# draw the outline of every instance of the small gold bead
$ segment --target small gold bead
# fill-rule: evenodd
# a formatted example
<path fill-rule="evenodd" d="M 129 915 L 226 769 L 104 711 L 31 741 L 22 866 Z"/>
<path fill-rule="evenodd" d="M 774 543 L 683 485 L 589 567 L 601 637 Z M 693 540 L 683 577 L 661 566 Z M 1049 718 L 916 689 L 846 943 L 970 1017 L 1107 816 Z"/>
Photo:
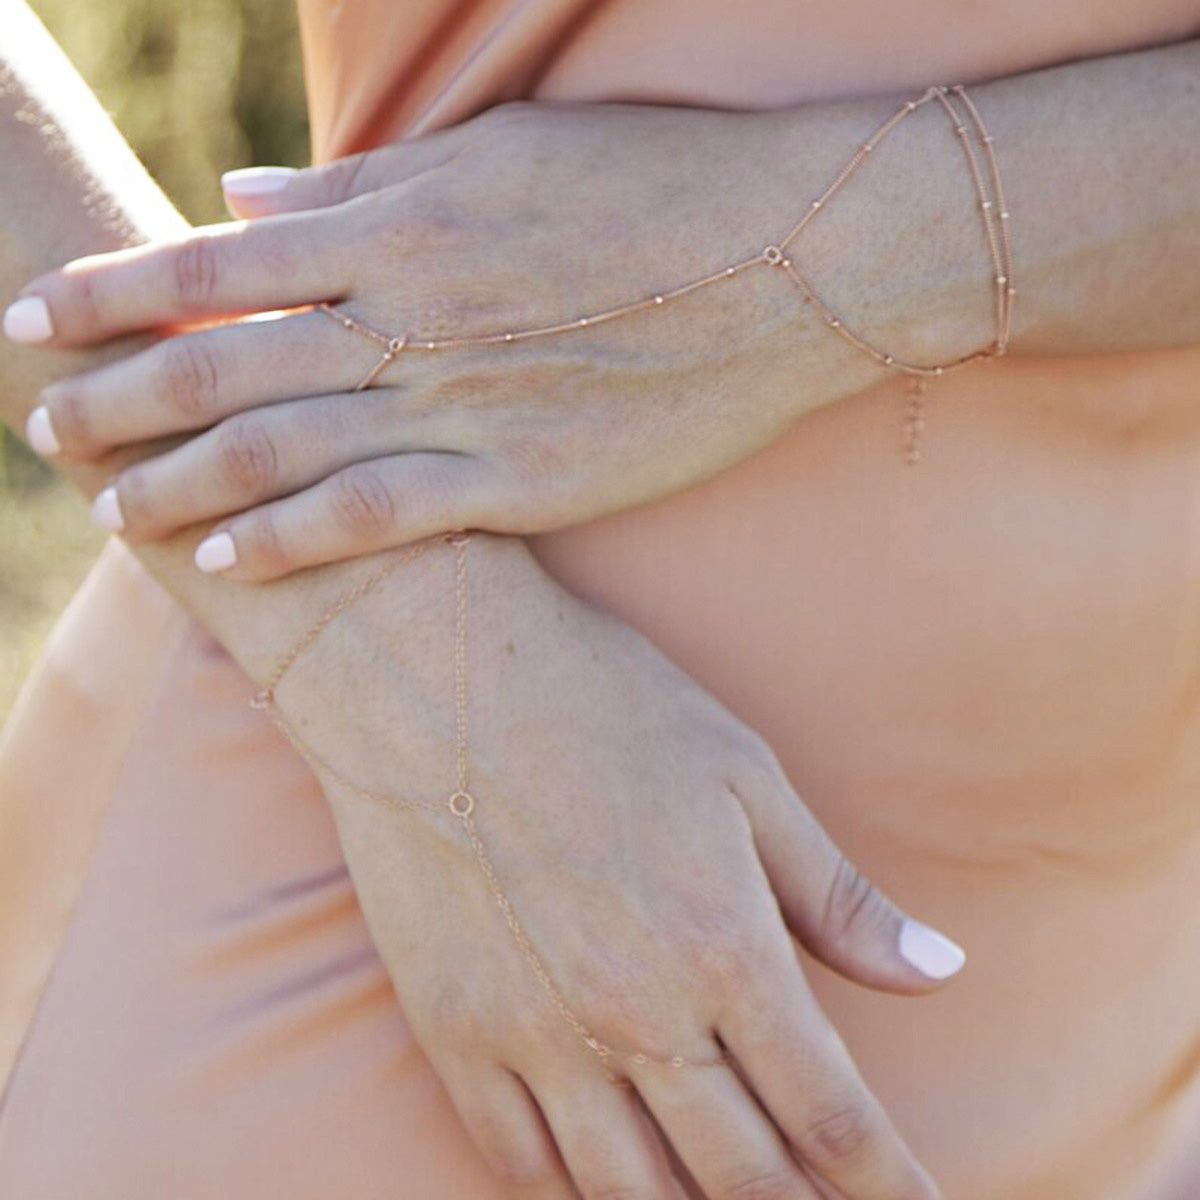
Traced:
<path fill-rule="evenodd" d="M 654 295 L 654 304 L 662 304 L 664 301 L 664 297 L 661 295 Z"/>
<path fill-rule="evenodd" d="M 872 144 L 869 142 L 862 144 L 862 150 L 866 153 L 870 153 L 873 148 Z"/>
<path fill-rule="evenodd" d="M 957 125 L 954 132 L 960 136 L 965 136 L 968 132 L 966 127 L 962 125 Z"/>
<path fill-rule="evenodd" d="M 1003 275 L 997 275 L 996 278 L 996 283 L 999 285 L 1003 285 L 1008 282 L 1007 277 Z"/>
<path fill-rule="evenodd" d="M 983 142 L 989 144 L 993 143 L 995 139 L 992 135 L 985 135 L 981 138 Z"/>
<path fill-rule="evenodd" d="M 939 365 L 935 367 L 934 372 L 935 375 L 940 376 L 944 373 L 944 367 Z"/>
<path fill-rule="evenodd" d="M 831 327 L 836 328 L 840 327 L 841 323 L 838 318 L 834 317 L 835 318 L 830 318 L 829 323 Z"/>
<path fill-rule="evenodd" d="M 985 200 L 981 202 L 981 208 L 986 210 L 993 208 L 993 202 L 990 200 Z"/>
<path fill-rule="evenodd" d="M 1010 213 L 1006 210 L 1001 210 L 998 214 L 1001 220 L 1006 220 L 1010 218 Z"/>
<path fill-rule="evenodd" d="M 726 277 L 727 276 L 733 275 L 735 272 L 735 268 L 731 266 L 731 267 L 726 268 L 725 273 Z"/>
<path fill-rule="evenodd" d="M 812 200 L 811 206 L 813 210 L 818 209 L 822 207 L 822 202 L 820 199 Z"/>
<path fill-rule="evenodd" d="M 586 326 L 589 322 L 589 318 L 583 317 L 585 318 L 581 318 L 576 322 L 580 326 Z"/>
<path fill-rule="evenodd" d="M 883 357 L 883 362 L 888 365 L 894 364 L 894 357 L 890 354 L 885 354 Z"/>
<path fill-rule="evenodd" d="M 915 109 L 916 105 L 913 101 L 908 101 L 905 106 L 906 110 L 910 112 Z"/>
<path fill-rule="evenodd" d="M 431 350 L 435 349 L 436 342 L 430 341 L 426 343 L 426 349 Z"/>
<path fill-rule="evenodd" d="M 1016 288 L 1010 285 L 1006 290 L 1008 296 L 1014 296 L 1016 293 Z"/>
<path fill-rule="evenodd" d="M 511 332 L 504 335 L 504 341 L 509 342 L 513 340 L 514 335 Z"/>

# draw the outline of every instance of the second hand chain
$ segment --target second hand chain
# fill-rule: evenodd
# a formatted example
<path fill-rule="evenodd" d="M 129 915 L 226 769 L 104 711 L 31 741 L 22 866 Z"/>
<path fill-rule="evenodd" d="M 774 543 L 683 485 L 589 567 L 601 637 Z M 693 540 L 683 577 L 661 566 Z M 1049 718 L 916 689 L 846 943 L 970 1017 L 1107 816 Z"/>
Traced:
<path fill-rule="evenodd" d="M 458 531 L 417 543 L 382 568 L 369 575 L 332 604 L 281 659 L 263 689 L 251 700 L 252 707 L 266 711 L 277 726 L 314 769 L 331 777 L 361 799 L 401 810 L 449 811 L 462 825 L 478 866 L 512 936 L 550 1002 L 591 1053 L 599 1059 L 609 1081 L 624 1087 L 629 1082 L 609 1065 L 620 1060 L 633 1065 L 658 1064 L 675 1068 L 720 1066 L 729 1060 L 721 1048 L 711 1059 L 693 1060 L 680 1055 L 658 1056 L 645 1052 L 618 1049 L 596 1036 L 567 1003 L 528 936 L 507 895 L 475 821 L 476 800 L 470 788 L 470 766 L 468 732 L 467 581 L 466 549 L 471 534 Z M 444 802 L 420 801 L 387 795 L 362 787 L 309 748 L 279 710 L 274 692 L 298 657 L 341 612 L 367 594 L 398 567 L 425 552 L 437 540 L 452 546 L 455 552 L 455 620 L 453 666 L 454 671 L 456 787 Z"/>
<path fill-rule="evenodd" d="M 923 426 L 922 405 L 926 377 L 938 377 L 972 363 L 990 360 L 1007 353 L 1014 288 L 1007 212 L 993 142 L 978 110 L 962 85 L 933 85 L 915 100 L 906 101 L 862 143 L 821 195 L 816 198 L 783 238 L 756 254 L 681 285 L 635 301 L 559 323 L 488 334 L 416 339 L 407 334 L 393 338 L 323 301 L 316 308 L 347 329 L 358 333 L 384 348 L 381 358 L 352 390 L 364 391 L 403 350 L 428 351 L 505 344 L 586 328 L 672 301 L 699 289 L 733 277 L 758 264 L 779 268 L 832 332 L 883 366 L 896 369 L 909 377 L 909 396 L 905 424 L 905 459 L 911 466 L 920 459 L 918 443 Z M 906 116 L 936 99 L 962 140 L 992 261 L 995 304 L 995 335 L 989 344 L 940 364 L 921 365 L 881 349 L 850 327 L 824 300 L 788 254 L 787 247 L 843 187 L 875 149 Z M 949 96 L 962 101 L 987 161 L 993 196 L 987 196 L 987 184 L 968 140 L 971 130 Z"/>

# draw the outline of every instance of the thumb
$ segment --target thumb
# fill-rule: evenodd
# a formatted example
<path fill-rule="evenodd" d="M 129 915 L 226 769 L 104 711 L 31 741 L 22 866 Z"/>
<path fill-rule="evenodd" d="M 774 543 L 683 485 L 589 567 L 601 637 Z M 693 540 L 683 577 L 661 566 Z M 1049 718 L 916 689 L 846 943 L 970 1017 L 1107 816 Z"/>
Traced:
<path fill-rule="evenodd" d="M 789 785 L 778 799 L 760 802 L 737 793 L 750 820 L 758 853 L 788 927 L 811 954 L 844 977 L 876 989 L 909 994 L 930 992 L 960 971 L 966 959 L 965 951 L 946 935 L 905 913 L 846 857 Z"/>
<path fill-rule="evenodd" d="M 222 176 L 221 183 L 227 209 L 238 220 L 336 205 L 373 191 L 403 182 L 449 161 L 457 150 L 458 134 L 450 129 L 341 158 L 303 169 L 280 166 L 253 167 L 229 171 Z"/>

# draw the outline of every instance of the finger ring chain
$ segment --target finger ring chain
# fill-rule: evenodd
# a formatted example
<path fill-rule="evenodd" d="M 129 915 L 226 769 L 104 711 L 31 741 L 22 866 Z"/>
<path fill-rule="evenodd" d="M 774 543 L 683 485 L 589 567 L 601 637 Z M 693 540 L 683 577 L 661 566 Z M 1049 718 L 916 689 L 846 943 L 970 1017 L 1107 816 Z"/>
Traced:
<path fill-rule="evenodd" d="M 555 324 L 487 334 L 429 339 L 391 337 L 325 302 L 316 307 L 344 327 L 365 336 L 382 347 L 381 358 L 353 390 L 368 388 L 395 357 L 407 350 L 428 351 L 505 344 L 587 328 L 633 313 L 658 306 L 762 264 L 779 269 L 830 329 L 883 366 L 895 369 L 908 377 L 903 446 L 905 461 L 915 465 L 920 459 L 920 433 L 924 426 L 922 404 L 927 380 L 971 363 L 995 358 L 1006 353 L 1011 332 L 1011 308 L 1016 291 L 1013 280 L 1009 219 L 992 138 L 985 127 L 980 113 L 962 85 L 929 87 L 918 99 L 906 101 L 862 143 L 824 192 L 818 196 L 785 236 L 756 254 L 677 287 L 622 305 Z M 786 251 L 790 244 L 827 204 L 870 155 L 873 149 L 909 114 L 934 99 L 949 118 L 962 145 L 975 190 L 991 262 L 995 327 L 993 339 L 981 348 L 940 364 L 922 365 L 901 359 L 853 331 L 823 300 Z M 981 146 L 987 172 L 982 168 L 971 139 L 972 132 Z M 961 102 L 966 115 L 955 106 Z"/>
<path fill-rule="evenodd" d="M 1007 352 L 1014 292 L 1008 221 L 993 145 L 975 106 L 962 87 L 930 87 L 919 99 L 906 102 L 863 143 L 832 182 L 780 242 L 766 246 L 760 253 L 668 291 L 559 324 L 489 334 L 424 340 L 387 335 L 323 302 L 317 308 L 345 328 L 361 334 L 382 347 L 381 358 L 353 390 L 368 389 L 392 360 L 407 349 L 434 350 L 509 343 L 585 328 L 667 302 L 761 264 L 779 268 L 829 328 L 884 366 L 894 367 L 911 378 L 905 425 L 905 458 L 910 464 L 918 462 L 922 396 L 927 378 Z M 476 862 L 513 937 L 552 1004 L 602 1066 L 611 1082 L 625 1086 L 629 1081 L 613 1069 L 614 1064 L 661 1064 L 676 1068 L 720 1066 L 729 1060 L 721 1047 L 708 1059 L 692 1059 L 681 1055 L 663 1056 L 617 1048 L 599 1039 L 568 1005 L 530 940 L 503 889 L 475 819 L 476 799 L 470 788 L 467 730 L 466 554 L 469 533 L 458 531 L 416 543 L 336 600 L 283 657 L 251 705 L 264 710 L 314 769 L 333 778 L 361 798 L 401 810 L 424 809 L 451 813 L 463 826 Z M 977 195 L 992 263 L 995 292 L 995 335 L 987 346 L 942 364 L 922 365 L 904 361 L 850 330 L 820 297 L 787 253 L 787 247 L 853 174 L 884 137 L 911 112 L 935 98 L 954 124 L 955 133 L 960 136 Z M 277 707 L 274 693 L 290 667 L 336 616 L 376 587 L 387 575 L 440 541 L 454 546 L 456 556 L 454 661 L 457 781 L 454 790 L 441 802 L 421 801 L 380 794 L 354 783 L 306 745 Z M 971 130 L 951 100 L 951 94 L 964 105 L 987 162 L 992 194 L 989 198 L 982 170 L 969 140 Z"/>
<path fill-rule="evenodd" d="M 534 947 L 503 888 L 475 819 L 476 799 L 470 787 L 468 738 L 467 609 L 467 546 L 471 535 L 463 530 L 418 541 L 338 598 L 284 655 L 262 689 L 252 698 L 251 707 L 265 711 L 316 772 L 327 774 L 363 800 L 401 810 L 449 811 L 462 825 L 477 864 L 511 934 L 553 1006 L 601 1065 L 611 1083 L 629 1087 L 627 1078 L 613 1070 L 615 1064 L 639 1065 L 656 1064 L 677 1068 L 725 1065 L 729 1058 L 719 1046 L 711 1059 L 691 1059 L 681 1055 L 659 1056 L 638 1050 L 621 1050 L 601 1040 L 570 1008 Z M 364 596 L 401 565 L 421 555 L 438 542 L 452 546 L 455 553 L 455 627 L 453 653 L 455 716 L 456 786 L 444 801 L 422 801 L 374 792 L 354 782 L 309 747 L 276 705 L 275 692 L 290 668 L 335 617 Z"/>

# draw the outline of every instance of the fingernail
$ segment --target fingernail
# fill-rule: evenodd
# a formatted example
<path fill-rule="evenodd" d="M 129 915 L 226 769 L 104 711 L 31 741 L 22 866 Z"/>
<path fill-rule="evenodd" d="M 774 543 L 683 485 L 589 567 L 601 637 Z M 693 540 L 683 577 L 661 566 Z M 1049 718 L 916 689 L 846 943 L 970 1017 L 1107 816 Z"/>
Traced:
<path fill-rule="evenodd" d="M 235 545 L 230 533 L 222 532 L 210 536 L 199 544 L 195 552 L 194 560 L 197 567 L 206 574 L 225 570 L 233 566 L 238 561 Z"/>
<path fill-rule="evenodd" d="M 103 528 L 111 532 L 120 532 L 124 527 L 124 521 L 120 506 L 119 499 L 115 486 L 109 486 L 102 490 L 96 497 L 92 505 L 91 514 L 94 521 Z"/>
<path fill-rule="evenodd" d="M 287 186 L 288 182 L 299 173 L 296 169 L 285 167 L 272 167 L 268 166 L 233 170 L 222 174 L 221 185 L 224 191 L 232 196 L 249 198 L 277 193 Z"/>
<path fill-rule="evenodd" d="M 906 918 L 902 924 L 899 940 L 899 951 L 902 957 L 923 974 L 935 979 L 945 979 L 957 973 L 965 963 L 966 953 L 960 946 L 938 931 L 911 918 Z"/>
<path fill-rule="evenodd" d="M 32 296 L 18 299 L 6 309 L 3 319 L 3 331 L 6 337 L 13 341 L 25 343 L 36 343 L 45 341 L 53 335 L 53 328 L 48 307 L 41 297 Z"/>
<path fill-rule="evenodd" d="M 26 422 L 26 438 L 31 448 L 40 455 L 49 457 L 58 454 L 62 448 L 53 429 L 49 413 L 45 406 L 39 406 L 32 411 Z"/>

